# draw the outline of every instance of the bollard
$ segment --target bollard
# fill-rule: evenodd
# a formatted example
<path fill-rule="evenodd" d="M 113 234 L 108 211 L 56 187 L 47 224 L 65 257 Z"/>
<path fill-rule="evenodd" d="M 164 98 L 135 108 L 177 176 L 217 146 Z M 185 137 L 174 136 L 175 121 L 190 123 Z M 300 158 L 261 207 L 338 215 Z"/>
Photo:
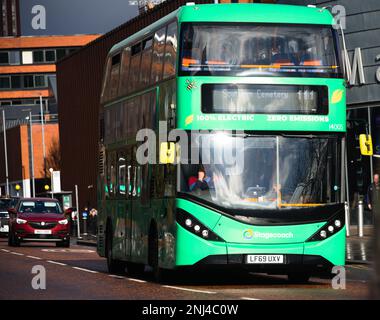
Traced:
<path fill-rule="evenodd" d="M 358 203 L 358 233 L 359 237 L 363 237 L 363 221 L 364 209 L 364 205 L 362 200 L 361 199 Z"/>
<path fill-rule="evenodd" d="M 83 235 L 86 236 L 87 236 L 87 213 L 83 212 L 82 214 L 83 228 Z"/>
<path fill-rule="evenodd" d="M 347 201 L 345 203 L 345 215 L 346 231 L 346 236 L 349 237 L 350 235 L 350 216 L 349 205 Z"/>

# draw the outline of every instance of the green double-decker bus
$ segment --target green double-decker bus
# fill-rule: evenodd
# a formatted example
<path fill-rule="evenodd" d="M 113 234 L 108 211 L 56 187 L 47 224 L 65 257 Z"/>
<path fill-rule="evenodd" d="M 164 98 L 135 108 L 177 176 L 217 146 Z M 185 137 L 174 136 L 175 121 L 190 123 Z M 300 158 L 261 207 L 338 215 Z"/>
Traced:
<path fill-rule="evenodd" d="M 131 273 L 143 270 L 146 265 L 151 265 L 158 280 L 166 272 L 184 267 L 205 268 L 235 268 L 272 274 L 285 274 L 293 281 L 306 281 L 314 274 L 331 274 L 332 267 L 345 265 L 344 159 L 346 120 L 345 82 L 340 59 L 338 38 L 332 14 L 325 8 L 261 4 L 190 4 L 180 8 L 114 46 L 108 54 L 101 99 L 100 122 L 98 202 L 98 254 L 107 258 L 110 273 L 126 270 Z"/>

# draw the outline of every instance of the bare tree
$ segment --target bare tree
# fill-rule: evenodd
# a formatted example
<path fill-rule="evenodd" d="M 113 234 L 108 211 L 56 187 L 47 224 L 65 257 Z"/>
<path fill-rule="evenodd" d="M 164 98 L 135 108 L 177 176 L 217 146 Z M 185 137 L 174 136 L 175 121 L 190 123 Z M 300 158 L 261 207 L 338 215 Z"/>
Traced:
<path fill-rule="evenodd" d="M 49 168 L 53 168 L 55 171 L 59 171 L 61 168 L 61 157 L 59 139 L 57 138 L 53 138 L 50 146 L 48 152 L 42 173 L 43 173 L 45 177 L 49 176 L 50 175 Z"/>

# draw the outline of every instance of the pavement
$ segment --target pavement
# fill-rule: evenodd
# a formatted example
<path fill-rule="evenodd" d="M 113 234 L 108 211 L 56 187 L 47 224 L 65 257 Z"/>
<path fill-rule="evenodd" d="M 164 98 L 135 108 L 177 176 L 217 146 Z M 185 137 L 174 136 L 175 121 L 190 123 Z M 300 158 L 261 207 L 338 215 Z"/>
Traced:
<path fill-rule="evenodd" d="M 83 236 L 82 234 L 80 238 L 73 237 L 78 245 L 92 246 L 96 247 L 97 245 L 97 239 L 96 235 L 88 234 L 84 234 Z"/>
<path fill-rule="evenodd" d="M 363 237 L 358 237 L 358 230 L 357 226 L 350 226 L 350 235 L 347 239 L 346 244 L 347 247 L 346 252 L 346 264 L 370 264 L 373 260 L 372 245 L 373 227 L 369 225 L 365 225 L 363 232 Z M 88 235 L 82 235 L 81 239 L 74 238 L 78 245 L 90 246 L 97 247 L 96 235 L 86 234 Z"/>
<path fill-rule="evenodd" d="M 366 264 L 370 264 L 373 260 L 373 253 L 372 249 L 373 245 L 373 226 L 365 225 L 363 231 L 363 237 L 358 237 L 358 230 L 357 226 L 350 226 L 350 236 L 347 236 L 346 263 L 350 263 L 357 264 L 355 263 Z"/>

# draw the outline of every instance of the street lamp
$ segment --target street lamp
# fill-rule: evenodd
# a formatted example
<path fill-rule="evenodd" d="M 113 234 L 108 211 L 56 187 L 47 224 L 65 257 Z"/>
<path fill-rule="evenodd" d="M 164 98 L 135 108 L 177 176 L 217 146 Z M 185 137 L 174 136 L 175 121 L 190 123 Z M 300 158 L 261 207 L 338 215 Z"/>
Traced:
<path fill-rule="evenodd" d="M 32 120 L 32 112 L 29 112 L 29 116 L 25 118 L 30 121 L 30 144 L 31 152 L 30 150 L 31 158 L 31 167 L 32 188 L 32 196 L 34 199 L 35 195 L 35 186 L 34 167 L 34 149 L 33 145 Z"/>
<path fill-rule="evenodd" d="M 44 168 L 44 175 L 46 179 L 46 156 L 45 137 L 45 132 L 44 119 L 43 104 L 42 95 L 40 95 L 40 109 L 41 123 L 42 141 L 43 160 Z"/>
<path fill-rule="evenodd" d="M 22 187 L 18 184 L 16 184 L 15 189 L 17 193 L 17 197 L 19 197 L 19 191 L 21 188 Z"/>
<path fill-rule="evenodd" d="M 5 163 L 6 184 L 6 195 L 9 195 L 9 183 L 8 170 L 8 166 L 7 147 L 6 130 L 5 115 L 5 111 L 3 108 L 2 113 L 3 131 L 4 145 Z"/>
<path fill-rule="evenodd" d="M 54 169 L 53 168 L 49 168 L 49 171 L 51 175 L 51 195 L 52 199 L 54 197 L 53 194 L 53 173 Z"/>

